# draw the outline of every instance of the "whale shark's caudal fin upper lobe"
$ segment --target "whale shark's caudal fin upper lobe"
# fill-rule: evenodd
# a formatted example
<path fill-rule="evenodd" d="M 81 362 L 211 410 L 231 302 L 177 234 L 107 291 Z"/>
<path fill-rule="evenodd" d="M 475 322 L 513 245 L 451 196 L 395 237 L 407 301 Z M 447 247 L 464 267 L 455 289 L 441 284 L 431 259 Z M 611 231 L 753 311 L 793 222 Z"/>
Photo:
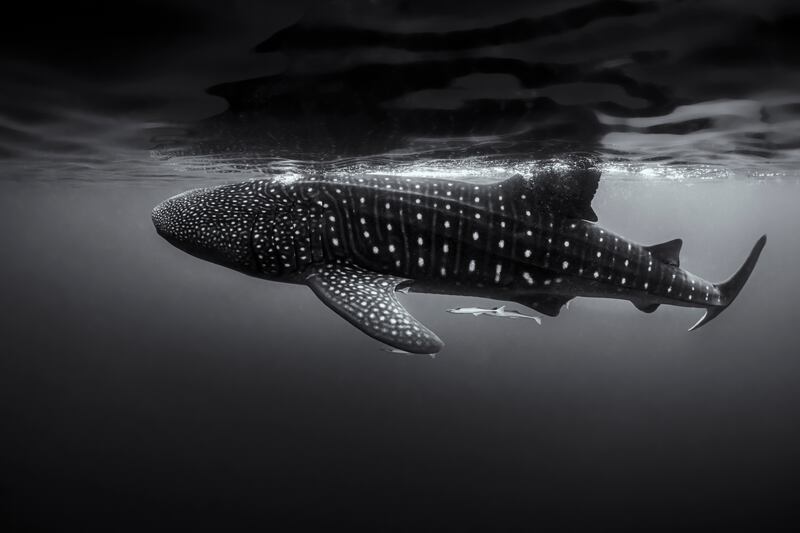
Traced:
<path fill-rule="evenodd" d="M 745 262 L 735 274 L 726 281 L 716 284 L 721 294 L 722 300 L 722 305 L 708 307 L 704 316 L 693 326 L 688 330 L 691 331 L 699 328 L 712 320 L 728 307 L 735 299 L 749 278 L 753 270 L 766 243 L 767 238 L 764 234 L 756 243 Z"/>

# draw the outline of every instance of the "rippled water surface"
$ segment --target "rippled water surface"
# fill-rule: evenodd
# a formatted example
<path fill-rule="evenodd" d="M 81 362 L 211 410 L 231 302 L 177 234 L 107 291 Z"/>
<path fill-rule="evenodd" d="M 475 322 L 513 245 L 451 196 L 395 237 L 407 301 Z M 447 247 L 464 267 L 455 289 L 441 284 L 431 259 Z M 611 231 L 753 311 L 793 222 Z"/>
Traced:
<path fill-rule="evenodd" d="M 384 530 L 638 530 L 735 527 L 755 531 L 794 530 L 798 523 L 800 336 L 797 325 L 800 200 L 800 51 L 794 36 L 800 13 L 792 2 L 594 2 L 418 3 L 402 2 L 205 6 L 177 1 L 128 5 L 126 14 L 139 30 L 107 30 L 117 15 L 100 6 L 56 9 L 34 29 L 26 20 L 3 37 L 0 127 L 0 387 L 2 519 L 16 531 L 175 529 L 242 531 L 342 526 Z M 760 234 L 770 238 L 757 268 L 736 302 L 710 326 L 687 334 L 701 311 L 667 306 L 645 315 L 625 301 L 577 299 L 559 317 L 533 322 L 447 314 L 447 308 L 505 303 L 457 296 L 402 294 L 403 304 L 447 343 L 436 359 L 389 353 L 329 310 L 306 287 L 258 280 L 184 254 L 156 235 L 149 216 L 153 205 L 186 189 L 249 179 L 360 174 L 455 179 L 484 184 L 569 164 L 575 157 L 592 158 L 603 173 L 593 205 L 601 225 L 642 244 L 684 239 L 680 265 L 715 282 L 734 273 Z"/>

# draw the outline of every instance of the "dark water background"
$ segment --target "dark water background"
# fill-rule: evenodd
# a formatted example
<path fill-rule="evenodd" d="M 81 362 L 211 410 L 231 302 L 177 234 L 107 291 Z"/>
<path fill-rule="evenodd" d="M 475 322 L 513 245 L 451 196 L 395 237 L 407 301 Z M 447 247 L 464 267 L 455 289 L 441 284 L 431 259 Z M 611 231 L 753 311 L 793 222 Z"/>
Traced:
<path fill-rule="evenodd" d="M 800 47 L 795 35 L 800 13 L 793 2 L 393 2 L 261 3 L 241 1 L 217 5 L 173 1 L 45 7 L 31 5 L 0 38 L 0 418 L 0 514 L 11 531 L 293 530 L 336 526 L 377 530 L 707 530 L 790 531 L 800 526 L 800 401 L 797 320 L 800 201 Z M 485 300 L 412 294 L 403 303 L 448 344 L 436 359 L 389 354 L 327 309 L 304 287 L 259 281 L 185 255 L 155 235 L 148 215 L 153 204 L 188 188 L 275 174 L 362 172 L 495 180 L 577 155 L 597 157 L 604 174 L 594 205 L 600 224 L 641 243 L 683 238 L 682 266 L 711 280 L 723 280 L 740 265 L 756 238 L 766 232 L 770 241 L 755 272 L 735 304 L 710 326 L 688 334 L 700 311 L 665 307 L 648 316 L 626 302 L 578 299 L 562 315 L 543 324 L 449 315 L 446 307 L 501 304 Z"/>

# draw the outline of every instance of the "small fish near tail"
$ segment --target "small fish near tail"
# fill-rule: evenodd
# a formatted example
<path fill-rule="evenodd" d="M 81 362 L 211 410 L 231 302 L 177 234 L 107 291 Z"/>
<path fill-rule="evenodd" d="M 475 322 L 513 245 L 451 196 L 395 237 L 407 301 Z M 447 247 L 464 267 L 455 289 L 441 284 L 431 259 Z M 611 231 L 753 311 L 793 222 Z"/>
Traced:
<path fill-rule="evenodd" d="M 735 299 L 749 278 L 767 241 L 766 235 L 763 235 L 756 243 L 745 262 L 735 274 L 726 281 L 715 284 L 722 296 L 722 304 L 718 306 L 712 306 L 708 307 L 703 317 L 694 325 L 688 331 L 692 331 L 701 327 L 711 321 L 725 310 Z"/>

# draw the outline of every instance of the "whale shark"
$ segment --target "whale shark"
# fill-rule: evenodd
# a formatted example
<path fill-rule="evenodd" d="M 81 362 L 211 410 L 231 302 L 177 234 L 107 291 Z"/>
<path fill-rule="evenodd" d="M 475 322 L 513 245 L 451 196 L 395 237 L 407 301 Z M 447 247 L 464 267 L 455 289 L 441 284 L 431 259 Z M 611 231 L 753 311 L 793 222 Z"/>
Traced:
<path fill-rule="evenodd" d="M 734 301 L 755 267 L 767 237 L 761 236 L 740 268 L 728 281 L 713 283 L 680 268 L 681 239 L 650 245 L 636 243 L 599 226 L 591 204 L 599 183 L 600 171 L 592 167 L 578 167 L 563 171 L 542 171 L 530 176 L 516 175 L 499 183 L 477 184 L 459 180 L 370 175 L 311 176 L 288 180 L 273 177 L 186 191 L 162 202 L 151 213 L 156 231 L 172 244 L 193 255 L 263 279 L 306 285 L 330 308 L 366 334 L 400 351 L 423 354 L 438 353 L 445 343 L 407 311 L 398 298 L 399 291 L 473 296 L 517 303 L 554 318 L 573 297 L 626 299 L 643 312 L 650 313 L 663 304 L 704 309 L 706 313 L 689 331 L 709 323 Z"/>

